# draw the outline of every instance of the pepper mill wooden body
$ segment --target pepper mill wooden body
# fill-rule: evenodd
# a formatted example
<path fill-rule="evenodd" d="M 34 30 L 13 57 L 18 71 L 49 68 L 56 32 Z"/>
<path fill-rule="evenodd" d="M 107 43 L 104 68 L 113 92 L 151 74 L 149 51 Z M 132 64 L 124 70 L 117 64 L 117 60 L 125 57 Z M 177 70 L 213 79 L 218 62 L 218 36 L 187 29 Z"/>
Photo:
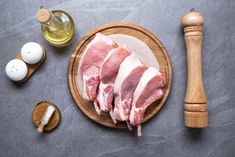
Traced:
<path fill-rule="evenodd" d="M 184 28 L 184 36 L 186 44 L 187 53 L 188 75 L 187 89 L 184 101 L 184 113 L 185 125 L 186 127 L 197 128 L 203 128 L 208 126 L 207 99 L 205 93 L 202 77 L 202 71 L 201 54 L 203 30 L 203 26 L 204 20 L 203 16 L 200 13 L 192 11 L 191 12 L 185 15 L 182 19 L 182 24 Z"/>

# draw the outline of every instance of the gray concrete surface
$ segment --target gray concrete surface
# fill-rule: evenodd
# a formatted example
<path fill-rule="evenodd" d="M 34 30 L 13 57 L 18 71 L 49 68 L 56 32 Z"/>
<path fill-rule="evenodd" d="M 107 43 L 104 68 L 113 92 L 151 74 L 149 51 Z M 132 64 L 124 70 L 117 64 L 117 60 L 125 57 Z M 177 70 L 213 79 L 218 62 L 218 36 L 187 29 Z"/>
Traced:
<path fill-rule="evenodd" d="M 10 0 L 1 0 L 0 5 L 0 97 L 0 157 L 7 157 L 65 157 L 115 157 L 119 156 L 132 157 L 190 157 L 235 157 L 235 97 L 235 65 L 235 1 L 229 0 L 222 1 L 218 0 L 180 0 L 176 1 L 170 0 L 150 0 L 146 1 L 136 0 L 103 0 L 99 1 L 93 0 L 84 1 L 80 0 L 42 0 L 32 1 L 22 0 L 18 1 Z M 86 118 L 75 105 L 69 91 L 67 79 L 67 70 L 70 56 L 76 43 L 87 33 L 96 26 L 115 21 L 133 22 L 149 29 L 162 41 L 170 55 L 173 67 L 173 81 L 171 93 L 164 107 L 160 113 L 143 126 L 143 137 L 139 138 L 126 130 L 105 128 Z M 202 130 L 186 129 L 183 124 L 183 102 L 186 84 L 186 58 L 181 25 L 181 18 L 185 12 L 189 11 L 193 7 L 205 15 L 205 26 L 203 48 L 203 71 L 206 93 L 208 97 L 209 113 L 209 127 Z M 59 49 L 50 46 L 42 37 L 39 24 L 35 18 L 35 13 L 41 4 L 50 9 L 62 9 L 71 14 L 76 24 L 76 34 L 74 44 L 67 48 Z M 4 71 L 6 63 L 20 51 L 22 45 L 29 41 L 34 41 L 43 45 L 47 51 L 47 60 L 41 67 L 28 81 L 21 85 L 16 85 L 7 79 Z M 57 104 L 62 113 L 62 121 L 60 126 L 52 133 L 39 136 L 31 121 L 31 114 L 33 106 L 41 100 L 48 100 Z"/>

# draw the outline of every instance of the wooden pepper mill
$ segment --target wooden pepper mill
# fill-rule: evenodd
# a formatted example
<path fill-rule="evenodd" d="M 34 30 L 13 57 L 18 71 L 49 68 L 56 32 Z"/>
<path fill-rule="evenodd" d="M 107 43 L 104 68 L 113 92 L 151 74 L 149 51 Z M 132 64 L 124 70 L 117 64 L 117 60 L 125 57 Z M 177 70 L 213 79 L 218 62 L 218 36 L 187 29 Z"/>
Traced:
<path fill-rule="evenodd" d="M 182 24 L 184 28 L 184 36 L 186 44 L 187 53 L 188 75 L 187 89 L 184 101 L 184 113 L 185 125 L 186 127 L 197 128 L 203 128 L 208 126 L 207 99 L 205 93 L 202 77 L 202 71 L 201 54 L 203 30 L 203 26 L 204 20 L 203 16 L 199 13 L 194 11 L 192 8 L 191 12 L 186 14 L 182 19 Z"/>

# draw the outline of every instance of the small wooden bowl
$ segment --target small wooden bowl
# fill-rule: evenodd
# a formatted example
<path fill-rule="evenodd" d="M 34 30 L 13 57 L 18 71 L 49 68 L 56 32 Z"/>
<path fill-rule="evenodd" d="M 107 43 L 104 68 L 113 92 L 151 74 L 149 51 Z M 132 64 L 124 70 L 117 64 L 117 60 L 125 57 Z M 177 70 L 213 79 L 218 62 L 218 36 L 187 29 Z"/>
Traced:
<path fill-rule="evenodd" d="M 44 131 L 49 132 L 56 128 L 59 124 L 61 119 L 61 115 L 60 111 L 57 106 L 50 102 L 46 101 L 42 101 L 40 102 L 33 108 L 32 115 L 32 120 L 36 128 L 38 128 L 41 122 L 41 120 L 47 108 L 47 107 L 51 105 L 55 107 L 55 111 L 52 116 L 48 123 L 44 128 Z"/>
<path fill-rule="evenodd" d="M 26 76 L 23 80 L 18 81 L 15 83 L 22 83 L 29 79 L 32 75 L 39 67 L 45 60 L 46 58 L 46 52 L 44 48 L 42 46 L 43 52 L 43 56 L 41 60 L 39 60 L 41 61 L 35 64 L 29 64 L 25 62 L 28 68 L 28 72 Z M 18 53 L 15 58 L 24 61 L 22 58 L 20 53 Z"/>

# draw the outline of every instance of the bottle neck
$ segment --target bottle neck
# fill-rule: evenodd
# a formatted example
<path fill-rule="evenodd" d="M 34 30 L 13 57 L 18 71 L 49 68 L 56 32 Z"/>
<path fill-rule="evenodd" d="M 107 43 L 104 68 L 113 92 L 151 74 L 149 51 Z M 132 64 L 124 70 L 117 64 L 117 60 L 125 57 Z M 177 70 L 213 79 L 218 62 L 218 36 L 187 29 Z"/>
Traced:
<path fill-rule="evenodd" d="M 56 31 L 62 28 L 63 27 L 63 23 L 61 19 L 53 14 L 50 10 L 49 13 L 50 11 L 50 20 L 45 23 L 40 23 L 44 26 L 47 27 L 52 31 Z"/>

